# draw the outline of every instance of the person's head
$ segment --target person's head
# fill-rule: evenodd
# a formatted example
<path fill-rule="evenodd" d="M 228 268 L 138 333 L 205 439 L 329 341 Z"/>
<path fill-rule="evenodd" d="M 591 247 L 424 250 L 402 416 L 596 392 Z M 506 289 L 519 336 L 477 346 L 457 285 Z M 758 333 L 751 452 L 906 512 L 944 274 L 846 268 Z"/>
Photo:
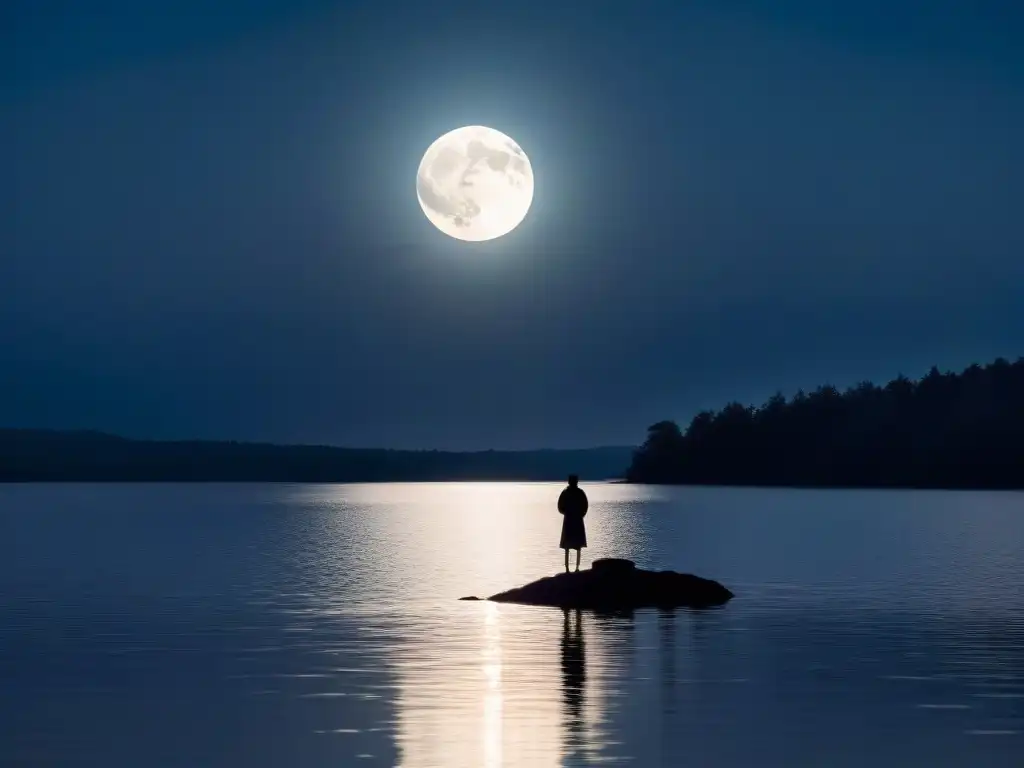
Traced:
<path fill-rule="evenodd" d="M 568 476 L 568 484 L 573 487 L 578 486 L 579 479 L 577 475 L 573 474 Z"/>

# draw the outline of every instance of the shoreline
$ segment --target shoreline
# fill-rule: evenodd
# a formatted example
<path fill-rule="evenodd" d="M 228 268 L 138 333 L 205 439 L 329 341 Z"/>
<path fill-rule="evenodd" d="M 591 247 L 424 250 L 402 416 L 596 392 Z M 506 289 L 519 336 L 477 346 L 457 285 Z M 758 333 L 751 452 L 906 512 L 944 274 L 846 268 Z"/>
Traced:
<path fill-rule="evenodd" d="M 73 478 L 36 478 L 0 479 L 0 486 L 33 485 L 289 485 L 371 485 L 404 484 L 413 485 L 495 483 L 563 483 L 565 478 L 559 477 L 514 476 L 492 477 L 475 477 L 363 479 L 297 478 L 292 479 L 228 478 Z M 901 484 L 879 485 L 864 484 L 856 485 L 733 483 L 658 483 L 631 481 L 618 478 L 581 478 L 581 483 L 593 485 L 623 485 L 665 488 L 688 488 L 809 491 L 906 491 L 1024 493 L 1024 485 L 947 485 Z"/>

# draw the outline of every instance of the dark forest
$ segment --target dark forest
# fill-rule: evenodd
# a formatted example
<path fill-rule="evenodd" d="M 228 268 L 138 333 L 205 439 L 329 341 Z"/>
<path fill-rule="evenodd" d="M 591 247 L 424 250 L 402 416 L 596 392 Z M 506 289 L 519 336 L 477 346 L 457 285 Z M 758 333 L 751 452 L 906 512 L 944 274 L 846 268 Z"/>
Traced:
<path fill-rule="evenodd" d="M 969 488 L 1024 488 L 1024 357 L 1012 363 L 1000 358 L 986 366 L 974 365 L 959 373 L 943 373 L 935 368 L 917 382 L 901 376 L 880 387 L 866 381 L 842 392 L 828 385 L 788 399 L 779 393 L 757 408 L 734 402 L 717 411 L 702 411 L 693 418 L 684 433 L 674 421 L 662 421 L 649 427 L 645 443 L 636 451 L 627 475 L 629 482 L 677 484 L 862 487 Z"/>

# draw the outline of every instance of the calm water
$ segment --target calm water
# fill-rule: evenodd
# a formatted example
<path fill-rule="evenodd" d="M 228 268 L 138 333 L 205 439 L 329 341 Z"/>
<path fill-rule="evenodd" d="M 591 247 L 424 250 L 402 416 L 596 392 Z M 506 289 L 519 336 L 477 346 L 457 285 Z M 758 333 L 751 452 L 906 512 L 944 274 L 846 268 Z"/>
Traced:
<path fill-rule="evenodd" d="M 584 557 L 615 555 L 720 579 L 738 594 L 727 608 L 708 612 L 639 612 L 631 618 L 565 615 L 559 610 L 458 602 L 460 595 L 492 593 L 561 568 L 555 500 L 560 486 L 541 483 L 338 486 L 0 486 L 0 765 L 190 766 L 452 766 L 585 765 L 614 761 L 646 766 L 1022 766 L 1024 753 L 1024 495 L 673 489 L 590 484 L 589 548 Z"/>

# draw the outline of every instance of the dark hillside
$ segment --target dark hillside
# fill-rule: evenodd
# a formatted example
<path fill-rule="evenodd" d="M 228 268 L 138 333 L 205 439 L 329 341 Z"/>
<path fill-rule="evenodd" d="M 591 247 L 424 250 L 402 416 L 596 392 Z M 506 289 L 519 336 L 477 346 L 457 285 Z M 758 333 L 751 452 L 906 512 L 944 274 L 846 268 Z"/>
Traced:
<path fill-rule="evenodd" d="M 616 447 L 570 450 L 455 452 L 387 450 L 206 441 L 171 442 L 132 440 L 95 432 L 60 432 L 29 430 L 0 430 L 0 481 L 254 481 L 339 482 L 475 480 L 561 480 L 571 471 L 590 480 L 622 477 L 633 448 Z"/>

